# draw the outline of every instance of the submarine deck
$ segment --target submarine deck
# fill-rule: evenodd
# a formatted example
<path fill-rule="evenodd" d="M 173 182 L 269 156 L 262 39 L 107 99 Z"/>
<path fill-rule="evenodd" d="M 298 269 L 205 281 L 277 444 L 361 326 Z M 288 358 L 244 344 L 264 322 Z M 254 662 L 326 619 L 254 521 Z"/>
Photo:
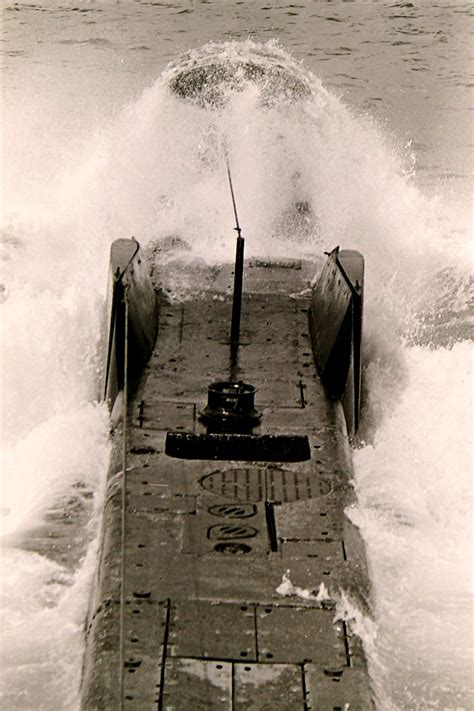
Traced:
<path fill-rule="evenodd" d="M 230 266 L 213 274 L 214 294 L 177 304 L 161 299 L 157 344 L 128 409 L 125 445 L 115 446 L 106 497 L 103 538 L 95 601 L 89 621 L 89 664 L 86 657 L 84 709 L 248 710 L 297 711 L 374 708 L 362 644 L 344 620 L 336 620 L 336 600 L 342 589 L 364 609 L 370 594 L 364 548 L 358 532 L 343 512 L 354 500 L 351 458 L 341 404 L 327 399 L 315 368 L 308 331 L 311 269 L 306 263 L 273 264 L 254 262 L 246 271 L 237 377 L 257 387 L 256 404 L 263 417 L 252 433 L 268 437 L 254 438 L 249 449 L 246 436 L 212 437 L 199 419 L 210 382 L 229 379 Z M 175 433 L 175 449 L 171 449 L 168 432 Z M 286 448 L 287 437 L 295 437 L 296 446 Z M 122 471 L 126 459 L 124 489 Z"/>

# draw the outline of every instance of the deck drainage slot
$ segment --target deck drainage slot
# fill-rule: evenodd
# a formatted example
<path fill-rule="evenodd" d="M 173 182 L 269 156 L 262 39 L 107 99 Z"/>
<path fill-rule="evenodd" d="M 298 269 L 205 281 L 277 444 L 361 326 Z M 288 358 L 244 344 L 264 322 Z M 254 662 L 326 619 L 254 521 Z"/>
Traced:
<path fill-rule="evenodd" d="M 155 449 L 156 448 L 150 446 L 146 446 L 140 447 L 141 446 L 137 446 L 130 449 L 130 453 L 135 454 L 155 454 L 159 452 Z"/>
<path fill-rule="evenodd" d="M 270 550 L 273 552 L 278 552 L 278 541 L 276 524 L 274 507 L 274 503 L 266 501 L 265 504 L 265 511 L 268 534 L 270 546 Z"/>
<path fill-rule="evenodd" d="M 256 435 L 237 433 L 216 433 L 200 434 L 176 432 L 167 432 L 165 451 L 167 455 L 175 458 L 205 460 L 242 461 L 268 461 L 289 462 L 304 461 L 311 458 L 311 454 L 308 437 L 303 435 Z"/>

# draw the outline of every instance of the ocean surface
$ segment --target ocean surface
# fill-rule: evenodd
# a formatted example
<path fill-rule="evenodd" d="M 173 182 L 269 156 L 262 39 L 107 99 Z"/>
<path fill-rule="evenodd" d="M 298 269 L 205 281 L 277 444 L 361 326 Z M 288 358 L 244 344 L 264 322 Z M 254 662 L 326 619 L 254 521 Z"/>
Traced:
<path fill-rule="evenodd" d="M 84 620 L 95 562 L 102 496 L 109 454 L 108 413 L 97 400 L 102 360 L 100 345 L 109 248 L 113 238 L 134 236 L 146 247 L 186 245 L 180 275 L 166 285 L 176 299 L 193 287 L 194 265 L 229 259 L 234 236 L 223 149 L 228 153 L 248 255 L 295 254 L 320 260 L 322 252 L 337 246 L 362 250 L 366 260 L 364 422 L 354 457 L 358 506 L 349 512 L 366 539 L 373 586 L 373 618 L 355 620 L 364 639 L 379 711 L 468 710 L 473 708 L 472 447 L 472 233 L 473 223 L 472 4 L 468 2 L 381 2 L 248 0 L 86 1 L 63 0 L 47 2 L 2 2 L 2 218 L 0 252 L 2 442 L 1 447 L 1 709 L 78 710 Z M 261 69 L 258 82 L 241 77 L 215 86 L 220 100 L 213 106 L 181 100 L 168 89 L 178 70 L 201 63 L 251 63 Z M 290 210 L 299 200 L 312 208 L 305 219 Z M 275 67 L 289 78 L 287 86 L 275 81 Z"/>

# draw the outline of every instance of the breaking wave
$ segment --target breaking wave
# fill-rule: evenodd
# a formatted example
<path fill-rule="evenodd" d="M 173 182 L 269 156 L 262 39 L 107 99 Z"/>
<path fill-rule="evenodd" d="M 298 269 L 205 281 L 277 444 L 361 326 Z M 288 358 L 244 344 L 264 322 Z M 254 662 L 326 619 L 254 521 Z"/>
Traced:
<path fill-rule="evenodd" d="M 470 607 L 468 504 L 471 494 L 468 450 L 471 401 L 466 391 L 472 354 L 469 327 L 470 278 L 465 264 L 469 239 L 469 218 L 422 194 L 416 183 L 416 164 L 409 146 L 402 146 L 369 116 L 354 113 L 278 45 L 248 42 L 205 45 L 171 63 L 154 85 L 88 142 L 80 158 L 69 164 L 37 201 L 18 199 L 4 219 L 2 245 L 4 416 L 2 529 L 5 535 L 6 583 L 3 588 L 3 615 L 7 622 L 3 701 L 12 709 L 26 708 L 33 697 L 43 693 L 43 708 L 74 707 L 78 698 L 67 691 L 80 678 L 81 626 L 93 562 L 92 548 L 108 454 L 107 413 L 95 402 L 100 365 L 100 334 L 109 245 L 115 238 L 134 236 L 153 256 L 168 292 L 178 298 L 196 287 L 199 271 L 232 258 L 234 226 L 226 169 L 229 160 L 248 255 L 296 255 L 314 260 L 317 271 L 323 251 L 336 246 L 361 250 L 366 260 L 364 424 L 355 460 L 359 505 L 352 515 L 366 538 L 374 585 L 374 614 L 378 636 L 370 640 L 371 673 L 384 709 L 422 707 L 415 699 L 425 698 L 427 708 L 469 707 L 469 652 L 465 633 Z M 15 591 L 21 587 L 25 594 L 19 602 Z"/>

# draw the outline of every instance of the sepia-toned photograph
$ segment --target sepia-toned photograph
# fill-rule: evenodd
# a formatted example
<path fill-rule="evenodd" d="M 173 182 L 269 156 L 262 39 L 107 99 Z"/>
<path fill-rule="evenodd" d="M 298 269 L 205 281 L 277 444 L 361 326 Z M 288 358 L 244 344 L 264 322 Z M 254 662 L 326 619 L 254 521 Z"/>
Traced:
<path fill-rule="evenodd" d="M 474 709 L 473 487 L 473 228 L 474 224 L 473 3 L 463 0 L 1 0 L 0 204 L 0 708 L 9 711 L 466 711 Z"/>

